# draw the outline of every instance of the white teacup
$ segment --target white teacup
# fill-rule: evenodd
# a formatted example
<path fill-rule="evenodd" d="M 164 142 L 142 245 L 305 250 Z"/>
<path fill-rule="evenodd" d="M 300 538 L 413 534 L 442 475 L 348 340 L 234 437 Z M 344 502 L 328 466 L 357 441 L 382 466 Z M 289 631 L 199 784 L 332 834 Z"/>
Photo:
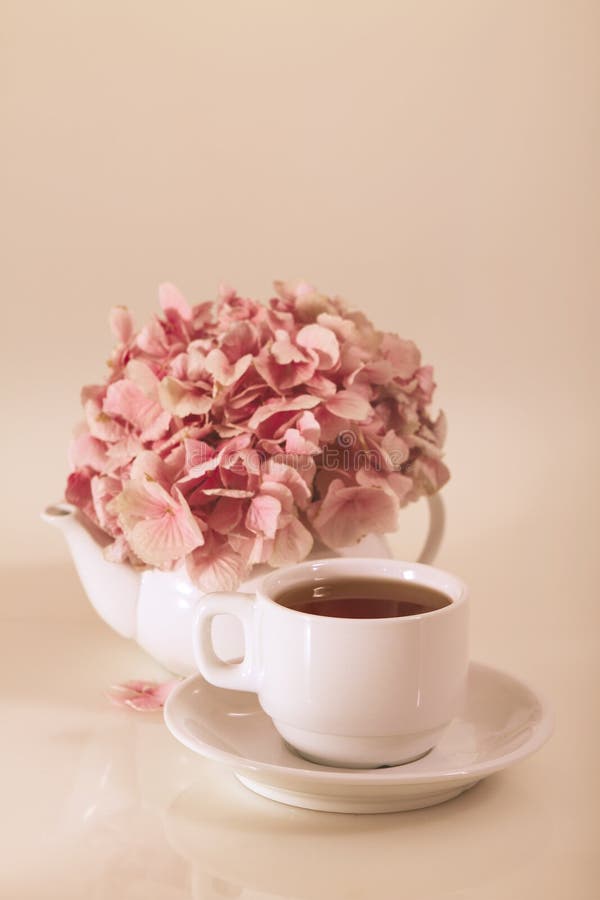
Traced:
<path fill-rule="evenodd" d="M 260 704 L 286 742 L 307 759 L 330 766 L 365 768 L 400 764 L 416 759 L 434 747 L 459 706 L 465 684 L 468 661 L 468 615 L 466 586 L 455 576 L 430 566 L 387 559 L 334 558 L 308 562 L 268 574 L 259 584 L 255 594 L 217 593 L 204 596 L 199 604 L 193 636 L 196 663 L 203 677 L 218 687 L 257 692 Z M 313 587 L 339 579 L 365 579 L 397 582 L 399 598 L 405 585 L 420 585 L 443 593 L 447 606 L 418 614 L 379 618 L 353 618 L 307 613 L 281 605 L 277 598 L 304 584 L 310 597 Z M 246 656 L 240 663 L 226 663 L 215 655 L 211 634 L 212 619 L 221 614 L 232 614 L 243 623 Z"/>

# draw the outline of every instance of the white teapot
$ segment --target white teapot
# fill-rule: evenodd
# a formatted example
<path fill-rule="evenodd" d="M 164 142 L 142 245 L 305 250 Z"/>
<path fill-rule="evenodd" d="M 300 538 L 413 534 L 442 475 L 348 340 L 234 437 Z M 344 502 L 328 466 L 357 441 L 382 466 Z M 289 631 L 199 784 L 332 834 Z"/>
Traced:
<path fill-rule="evenodd" d="M 137 569 L 128 564 L 109 562 L 104 558 L 103 549 L 111 539 L 85 519 L 74 506 L 62 502 L 46 507 L 41 518 L 63 532 L 83 587 L 90 601 L 103 620 L 123 637 L 133 639 L 163 667 L 176 674 L 186 676 L 196 671 L 192 650 L 192 624 L 196 606 L 202 594 L 190 579 L 184 566 L 167 572 L 151 568 Z M 243 657 L 243 636 L 238 622 L 228 615 L 215 619 L 214 643 L 217 654 L 225 660 Z M 308 559 L 324 558 L 338 555 L 379 558 L 392 556 L 384 536 L 371 534 L 353 546 L 335 551 L 323 546 L 315 546 Z M 444 509 L 440 496 L 436 494 L 428 498 L 430 518 L 428 536 L 417 561 L 428 563 L 433 561 L 443 537 L 444 523 Z M 256 583 L 270 568 L 263 565 L 254 567 L 250 577 L 240 585 L 240 591 L 252 594 Z"/>

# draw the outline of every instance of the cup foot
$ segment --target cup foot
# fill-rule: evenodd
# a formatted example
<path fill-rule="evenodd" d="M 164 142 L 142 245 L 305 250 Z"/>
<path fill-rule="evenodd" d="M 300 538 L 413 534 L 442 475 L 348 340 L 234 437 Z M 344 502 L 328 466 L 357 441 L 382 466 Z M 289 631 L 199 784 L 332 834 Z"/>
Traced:
<path fill-rule="evenodd" d="M 414 761 L 426 755 L 436 745 L 447 725 L 416 734 L 383 736 L 360 736 L 328 735 L 296 728 L 284 723 L 274 720 L 275 727 L 291 750 L 310 762 L 337 768 L 370 769 L 403 765 Z"/>
<path fill-rule="evenodd" d="M 326 760 L 322 758 L 304 753 L 285 741 L 287 748 L 297 756 L 310 762 L 331 767 L 357 769 L 380 769 L 391 768 L 409 764 L 425 757 L 433 749 L 433 745 L 421 753 L 408 759 L 403 759 L 399 762 L 358 765 L 357 764 L 349 765 Z"/>

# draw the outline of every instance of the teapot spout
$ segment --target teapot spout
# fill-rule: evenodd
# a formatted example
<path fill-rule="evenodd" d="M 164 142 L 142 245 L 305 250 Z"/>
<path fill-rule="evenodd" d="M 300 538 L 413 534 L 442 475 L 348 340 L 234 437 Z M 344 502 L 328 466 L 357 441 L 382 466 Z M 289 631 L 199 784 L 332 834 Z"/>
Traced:
<path fill-rule="evenodd" d="M 137 629 L 137 606 L 141 576 L 130 564 L 108 562 L 102 552 L 111 539 L 90 523 L 85 522 L 77 508 L 67 503 L 57 503 L 49 506 L 40 514 L 42 519 L 62 532 L 66 540 L 83 587 L 91 603 L 104 621 L 125 638 L 135 638 Z"/>

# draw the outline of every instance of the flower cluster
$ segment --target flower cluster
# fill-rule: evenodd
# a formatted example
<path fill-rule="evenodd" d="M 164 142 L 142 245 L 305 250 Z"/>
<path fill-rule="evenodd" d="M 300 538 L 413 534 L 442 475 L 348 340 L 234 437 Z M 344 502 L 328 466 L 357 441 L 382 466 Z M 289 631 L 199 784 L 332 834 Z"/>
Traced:
<path fill-rule="evenodd" d="M 399 507 L 438 490 L 450 476 L 441 458 L 446 424 L 441 412 L 434 421 L 427 412 L 434 388 L 432 367 L 423 365 L 415 343 L 377 330 L 361 312 L 349 311 L 340 299 L 326 297 L 307 284 L 275 283 L 276 296 L 265 305 L 222 287 L 217 301 L 190 306 L 173 285 L 163 285 L 158 293 L 162 312 L 136 333 L 130 313 L 123 306 L 112 309 L 109 323 L 117 341 L 106 383 L 83 387 L 82 401 L 85 417 L 72 442 L 66 497 L 112 539 L 104 551 L 110 560 L 170 569 L 185 561 L 191 579 L 204 590 L 233 590 L 256 563 L 283 566 L 306 558 L 315 539 L 332 548 L 350 545 L 369 532 L 387 532 L 395 529 Z"/>

